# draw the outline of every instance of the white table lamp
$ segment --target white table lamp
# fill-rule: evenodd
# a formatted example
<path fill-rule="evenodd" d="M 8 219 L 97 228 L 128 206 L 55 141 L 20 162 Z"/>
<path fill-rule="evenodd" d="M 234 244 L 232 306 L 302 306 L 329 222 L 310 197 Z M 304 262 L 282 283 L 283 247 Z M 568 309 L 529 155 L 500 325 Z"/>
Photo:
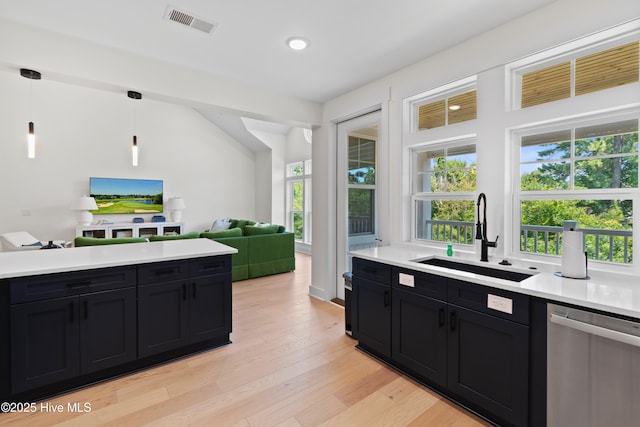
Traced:
<path fill-rule="evenodd" d="M 173 222 L 179 222 L 182 216 L 182 212 L 186 207 L 183 197 L 173 197 L 168 200 L 167 205 L 167 209 L 170 214 L 170 220 Z"/>
<path fill-rule="evenodd" d="M 71 209 L 77 211 L 77 219 L 78 225 L 86 226 L 91 224 L 93 220 L 93 215 L 90 211 L 98 209 L 95 199 L 93 197 L 83 196 L 79 198 L 72 204 Z"/>

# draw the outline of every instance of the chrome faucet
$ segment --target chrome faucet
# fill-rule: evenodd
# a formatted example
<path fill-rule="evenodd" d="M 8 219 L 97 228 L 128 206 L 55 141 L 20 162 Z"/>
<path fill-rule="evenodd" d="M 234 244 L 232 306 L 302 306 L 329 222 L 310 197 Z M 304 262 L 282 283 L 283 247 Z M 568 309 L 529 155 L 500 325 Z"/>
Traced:
<path fill-rule="evenodd" d="M 476 240 L 481 240 L 481 257 L 480 261 L 488 262 L 488 248 L 493 246 L 493 248 L 497 247 L 497 243 L 499 236 L 497 236 L 495 241 L 492 242 L 487 240 L 487 231 L 486 208 L 487 201 L 486 200 L 486 196 L 484 193 L 480 193 L 477 200 L 477 213 L 476 236 Z M 481 201 L 483 204 L 483 210 L 482 223 L 480 220 L 480 207 Z"/>

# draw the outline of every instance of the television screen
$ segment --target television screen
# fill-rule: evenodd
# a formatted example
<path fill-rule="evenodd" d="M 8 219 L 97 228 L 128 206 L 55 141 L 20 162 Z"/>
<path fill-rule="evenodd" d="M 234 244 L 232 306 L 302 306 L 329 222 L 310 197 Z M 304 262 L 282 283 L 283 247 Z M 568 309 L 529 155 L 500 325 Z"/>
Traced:
<path fill-rule="evenodd" d="M 112 178 L 102 178 L 90 177 L 90 195 L 95 198 L 98 209 L 97 211 L 91 211 L 95 214 L 134 214 L 159 213 L 163 211 L 163 180 L 134 179 Z"/>

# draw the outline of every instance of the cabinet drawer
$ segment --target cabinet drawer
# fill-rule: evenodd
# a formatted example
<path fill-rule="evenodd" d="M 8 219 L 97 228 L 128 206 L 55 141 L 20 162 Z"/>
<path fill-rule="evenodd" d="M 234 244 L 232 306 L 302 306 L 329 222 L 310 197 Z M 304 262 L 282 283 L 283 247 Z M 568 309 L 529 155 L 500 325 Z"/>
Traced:
<path fill-rule="evenodd" d="M 392 271 L 392 286 L 412 293 L 445 301 L 447 300 L 447 278 L 445 277 L 394 267 Z"/>
<path fill-rule="evenodd" d="M 391 266 L 389 265 L 353 257 L 352 264 L 352 275 L 388 285 L 391 283 Z"/>
<path fill-rule="evenodd" d="M 10 279 L 11 293 L 10 300 L 12 304 L 33 301 L 76 295 L 92 292 L 135 286 L 136 282 L 136 267 L 119 267 L 42 275 Z"/>
<path fill-rule="evenodd" d="M 188 261 L 167 261 L 169 262 L 153 263 L 138 266 L 138 284 L 141 285 L 157 283 L 185 279 L 188 277 L 189 271 L 189 265 Z"/>
<path fill-rule="evenodd" d="M 189 266 L 189 273 L 190 277 L 197 277 L 231 272 L 231 255 L 220 255 L 222 256 L 206 257 L 207 258 L 191 259 Z"/>
<path fill-rule="evenodd" d="M 503 290 L 465 282 L 453 279 L 448 279 L 448 299 L 449 303 L 472 309 L 479 312 L 490 314 L 494 316 L 527 325 L 529 324 L 529 297 L 525 295 Z"/>

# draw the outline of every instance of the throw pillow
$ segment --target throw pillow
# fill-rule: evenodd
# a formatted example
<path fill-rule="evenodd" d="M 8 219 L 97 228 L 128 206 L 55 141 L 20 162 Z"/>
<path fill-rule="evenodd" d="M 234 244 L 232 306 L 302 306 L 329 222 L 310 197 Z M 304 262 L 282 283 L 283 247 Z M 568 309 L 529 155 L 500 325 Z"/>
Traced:
<path fill-rule="evenodd" d="M 214 238 L 238 237 L 242 237 L 242 229 L 235 227 L 237 228 L 231 228 L 226 230 L 222 230 L 214 232 L 204 232 L 200 234 L 200 237 L 213 239 Z"/>
<path fill-rule="evenodd" d="M 212 232 L 230 229 L 231 225 L 231 221 L 228 217 L 224 219 L 219 219 L 214 221 L 210 229 L 211 233 Z"/>

